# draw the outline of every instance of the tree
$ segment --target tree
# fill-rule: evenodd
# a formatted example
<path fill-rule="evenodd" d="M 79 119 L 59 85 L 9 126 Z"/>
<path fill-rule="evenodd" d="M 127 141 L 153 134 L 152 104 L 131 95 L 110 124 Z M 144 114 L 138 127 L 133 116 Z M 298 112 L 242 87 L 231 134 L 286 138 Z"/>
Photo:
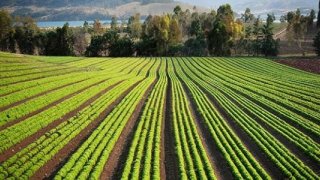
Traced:
<path fill-rule="evenodd" d="M 300 49 L 302 53 L 303 54 L 304 54 L 304 50 L 302 46 L 302 43 L 305 37 L 306 31 L 307 33 L 308 21 L 308 17 L 303 16 L 298 8 L 296 12 L 290 12 L 289 11 L 288 16 L 287 37 L 290 43 L 291 42 L 296 43 L 297 45 Z"/>
<path fill-rule="evenodd" d="M 315 38 L 314 37 L 314 41 L 313 46 L 315 47 L 315 51 L 318 56 L 320 56 L 320 32 L 319 30 Z"/>
<path fill-rule="evenodd" d="M 223 5 L 218 8 L 217 15 L 218 20 L 223 24 L 224 24 L 225 28 L 227 33 L 231 35 L 233 34 L 234 20 L 234 14 L 232 10 L 230 5 L 228 4 L 224 5 Z"/>
<path fill-rule="evenodd" d="M 315 10 L 312 9 L 309 15 L 308 20 L 308 24 L 309 26 L 313 26 L 314 18 L 315 20 L 316 16 Z"/>
<path fill-rule="evenodd" d="M 261 52 L 266 56 L 277 56 L 278 52 L 278 46 L 279 46 L 277 41 L 273 39 L 273 29 L 272 25 L 275 19 L 275 16 L 272 14 L 271 16 L 269 13 L 266 22 L 267 23 L 263 26 L 262 30 L 264 38 L 263 37 L 262 46 Z"/>
<path fill-rule="evenodd" d="M 319 0 L 319 5 L 318 12 L 318 16 L 317 19 L 318 17 L 317 22 L 317 27 L 320 28 L 320 0 Z"/>
<path fill-rule="evenodd" d="M 129 37 L 125 37 L 118 39 L 112 44 L 111 45 L 109 49 L 109 56 L 114 57 L 127 57 L 132 56 L 134 51 L 133 46 L 134 45 L 132 41 Z"/>
<path fill-rule="evenodd" d="M 174 10 L 173 11 L 175 15 L 180 15 L 182 11 L 181 7 L 178 5 L 174 8 Z"/>
<path fill-rule="evenodd" d="M 101 35 L 103 32 L 104 31 L 102 25 L 99 20 L 94 20 L 93 27 L 93 33 L 96 35 Z"/>
<path fill-rule="evenodd" d="M 241 15 L 241 19 L 242 19 L 244 23 L 248 23 L 253 22 L 255 18 L 254 15 L 253 13 L 252 15 L 250 8 L 246 8 L 245 13 Z"/>
<path fill-rule="evenodd" d="M 110 30 L 104 34 L 101 36 L 102 35 L 97 35 L 93 37 L 90 44 L 87 48 L 85 54 L 87 56 L 95 57 L 100 56 L 106 56 L 110 55 L 110 50 L 112 50 L 112 45 L 113 46 L 116 44 L 119 39 L 119 35 L 116 31 Z"/>
<path fill-rule="evenodd" d="M 127 29 L 130 37 L 134 39 L 139 39 L 141 36 L 142 30 L 142 26 L 140 20 L 140 14 L 138 13 L 136 14 L 135 15 L 130 17 L 128 21 Z"/>
<path fill-rule="evenodd" d="M 116 30 L 118 27 L 117 23 L 118 25 L 117 20 L 117 19 L 114 15 L 111 20 L 111 22 L 110 26 L 112 30 Z"/>
<path fill-rule="evenodd" d="M 45 53 L 46 55 L 63 56 L 67 56 L 74 55 L 74 51 L 73 47 L 74 43 L 74 38 L 72 30 L 69 28 L 69 24 L 67 22 L 62 28 L 58 27 L 55 32 L 52 31 L 47 34 L 46 43 Z"/>
<path fill-rule="evenodd" d="M 36 45 L 36 37 L 39 32 L 40 31 L 35 22 L 31 17 L 16 17 L 15 19 L 15 23 L 14 27 L 15 31 L 14 36 L 15 40 L 17 43 L 20 53 L 25 54 L 33 54 L 35 53 Z"/>
<path fill-rule="evenodd" d="M 0 40 L 4 39 L 10 32 L 11 30 L 12 32 L 12 19 L 10 15 L 7 11 L 3 10 L 1 10 L 0 13 Z"/>
<path fill-rule="evenodd" d="M 220 56 L 230 56 L 231 54 L 231 47 L 232 43 L 230 39 L 231 39 L 231 34 L 229 34 L 225 25 L 222 21 L 218 20 L 214 22 L 213 30 L 209 33 L 208 38 L 208 49 L 211 55 Z"/>
<path fill-rule="evenodd" d="M 170 20 L 169 33 L 169 44 L 177 44 L 181 42 L 182 40 L 182 35 L 178 22 L 175 18 L 173 18 Z"/>

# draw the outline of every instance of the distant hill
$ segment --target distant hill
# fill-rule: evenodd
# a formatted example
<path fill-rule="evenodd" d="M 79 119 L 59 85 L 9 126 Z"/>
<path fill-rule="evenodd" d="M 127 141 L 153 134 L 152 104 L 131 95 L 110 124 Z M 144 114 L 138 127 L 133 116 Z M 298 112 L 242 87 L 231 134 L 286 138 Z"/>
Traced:
<path fill-rule="evenodd" d="M 133 2 L 115 6 L 116 7 L 99 6 L 95 3 L 84 5 L 79 4 L 76 6 L 69 5 L 58 7 L 54 7 L 46 5 L 46 7 L 38 5 L 38 6 L 33 5 L 23 6 L 6 6 L 5 8 L 9 10 L 13 15 L 26 16 L 30 16 L 34 18 L 39 21 L 65 21 L 88 20 L 93 20 L 97 19 L 104 20 L 111 19 L 112 16 L 115 16 L 121 19 L 126 19 L 132 15 L 136 13 L 141 13 L 142 18 L 151 15 L 161 15 L 165 13 L 173 12 L 174 6 L 180 5 L 184 9 L 193 9 L 193 5 L 188 4 L 179 2 L 168 2 L 172 0 L 143 0 L 140 2 Z M 198 7 L 197 11 L 201 12 L 205 11 L 209 11 L 209 9 Z M 62 5 L 67 0 L 56 0 L 57 2 L 63 1 Z M 69 0 L 69 4 L 70 3 L 75 0 Z M 100 0 L 93 0 L 96 1 L 102 1 Z M 87 0 L 81 0 L 84 1 L 89 1 Z"/>
<path fill-rule="evenodd" d="M 0 1 L 0 5 L 1 7 L 6 6 L 32 6 L 39 7 L 56 8 L 70 6 L 76 7 L 79 6 L 84 6 L 105 7 L 115 7 L 129 3 L 135 2 L 139 2 L 143 4 L 158 3 L 166 3 L 173 2 L 173 0 L 2 0 L 4 1 Z"/>

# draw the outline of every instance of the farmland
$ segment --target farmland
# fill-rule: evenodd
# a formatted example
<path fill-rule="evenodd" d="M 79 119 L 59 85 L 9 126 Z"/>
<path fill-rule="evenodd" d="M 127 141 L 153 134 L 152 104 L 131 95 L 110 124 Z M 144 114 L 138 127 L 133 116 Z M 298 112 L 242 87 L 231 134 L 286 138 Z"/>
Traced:
<path fill-rule="evenodd" d="M 320 179 L 320 76 L 277 63 L 263 58 L 207 58 L 193 57 L 183 58 L 102 58 L 29 56 L 0 53 L 0 179 L 131 179 L 294 179 Z"/>

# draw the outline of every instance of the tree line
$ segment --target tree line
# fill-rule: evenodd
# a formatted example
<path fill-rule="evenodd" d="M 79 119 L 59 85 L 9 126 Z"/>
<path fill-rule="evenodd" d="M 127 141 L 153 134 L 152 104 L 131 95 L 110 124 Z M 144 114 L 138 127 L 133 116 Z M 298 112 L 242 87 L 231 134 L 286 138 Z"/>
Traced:
<path fill-rule="evenodd" d="M 127 20 L 119 24 L 117 19 L 113 16 L 110 27 L 106 28 L 96 19 L 92 26 L 85 22 L 83 26 L 75 28 L 70 26 L 66 23 L 63 27 L 59 27 L 53 30 L 44 30 L 37 27 L 35 21 L 29 17 L 12 17 L 7 11 L 0 11 L 0 46 L 1 50 L 26 54 L 51 55 L 57 56 L 62 55 L 91 56 L 95 57 L 100 56 L 125 57 L 134 56 L 229 56 L 233 55 L 237 56 L 241 55 L 264 56 L 278 56 L 279 40 L 274 39 L 273 29 L 275 17 L 269 13 L 265 22 L 262 21 L 260 17 L 255 17 L 248 7 L 241 18 L 235 19 L 233 10 L 229 4 L 221 6 L 215 11 L 199 13 L 195 7 L 191 10 L 182 10 L 180 6 L 176 6 L 171 14 L 149 16 L 142 22 L 139 14 L 135 14 Z M 284 17 L 289 24 L 293 23 L 291 13 Z M 299 37 L 295 33 L 292 37 Z M 294 20 L 299 12 L 296 12 Z M 314 10 L 312 15 L 315 16 Z"/>

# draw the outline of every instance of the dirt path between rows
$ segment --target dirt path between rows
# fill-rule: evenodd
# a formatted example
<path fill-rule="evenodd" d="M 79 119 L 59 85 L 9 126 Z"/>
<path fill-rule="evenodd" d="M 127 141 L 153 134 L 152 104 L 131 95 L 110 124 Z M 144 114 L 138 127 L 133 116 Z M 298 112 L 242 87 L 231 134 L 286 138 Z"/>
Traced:
<path fill-rule="evenodd" d="M 161 164 L 164 164 L 165 169 L 165 175 L 166 179 L 177 179 L 179 176 L 179 168 L 178 159 L 175 148 L 175 139 L 173 125 L 173 119 L 172 115 L 173 111 L 172 106 L 172 83 L 170 78 L 167 73 L 167 75 L 168 83 L 166 92 L 165 109 L 165 119 L 163 123 L 164 127 L 163 128 L 163 135 L 162 139 L 163 143 L 163 147 L 161 147 L 161 151 L 165 152 L 161 155 L 165 155 L 161 158 Z M 166 71 L 168 68 L 168 62 L 166 62 Z"/>
<path fill-rule="evenodd" d="M 39 138 L 47 132 L 54 128 L 65 121 L 74 116 L 80 111 L 89 105 L 97 99 L 103 94 L 107 92 L 113 88 L 113 87 L 122 82 L 123 81 L 121 81 L 117 83 L 104 89 L 94 96 L 92 97 L 75 109 L 71 111 L 59 118 L 55 120 L 51 123 L 45 127 L 41 129 L 32 135 L 26 138 L 20 142 L 14 145 L 13 147 L 9 148 L 0 155 L 0 163 L 8 159 L 18 152 L 22 149 L 26 147 L 33 142 Z M 105 81 L 107 80 L 102 80 Z M 98 84 L 97 82 L 96 85 Z"/>
<path fill-rule="evenodd" d="M 121 101 L 129 92 L 139 84 L 142 80 L 140 80 L 131 86 L 125 91 L 114 101 L 105 109 L 101 112 L 97 118 L 93 121 L 74 138 L 66 145 L 56 154 L 43 166 L 33 175 L 31 179 L 53 179 L 54 175 L 59 171 L 68 160 L 71 156 L 87 139 L 92 133 L 101 123 L 108 115 Z M 122 82 L 116 83 L 113 87 L 120 83 Z M 99 97 L 100 96 L 108 91 L 104 91 L 106 92 L 100 94 Z M 90 104 L 92 103 L 94 102 L 90 102 Z"/>

